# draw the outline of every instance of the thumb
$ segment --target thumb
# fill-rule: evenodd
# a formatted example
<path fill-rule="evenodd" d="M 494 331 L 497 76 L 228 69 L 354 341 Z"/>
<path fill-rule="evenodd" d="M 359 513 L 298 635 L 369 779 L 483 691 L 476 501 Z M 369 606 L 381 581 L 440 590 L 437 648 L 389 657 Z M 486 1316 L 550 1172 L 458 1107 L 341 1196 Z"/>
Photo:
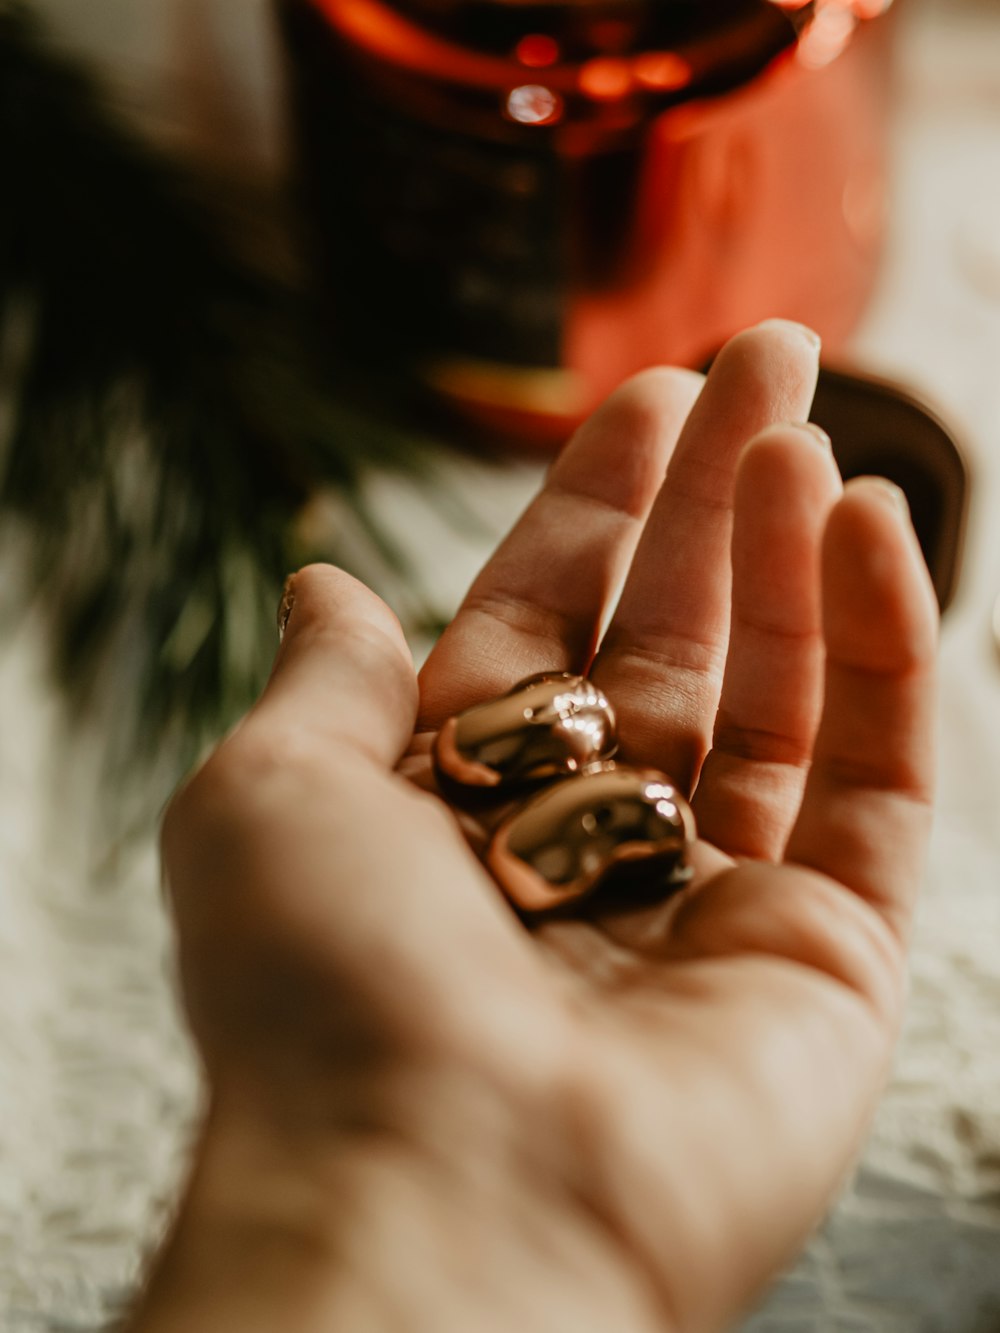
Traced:
<path fill-rule="evenodd" d="M 279 618 L 284 634 L 266 689 L 246 722 L 255 729 L 259 724 L 295 731 L 305 728 L 339 745 L 347 745 L 362 751 L 388 766 L 393 766 L 411 739 L 417 706 L 417 681 L 411 656 L 396 616 L 373 592 L 351 576 L 333 566 L 316 564 L 302 569 L 287 581 Z"/>

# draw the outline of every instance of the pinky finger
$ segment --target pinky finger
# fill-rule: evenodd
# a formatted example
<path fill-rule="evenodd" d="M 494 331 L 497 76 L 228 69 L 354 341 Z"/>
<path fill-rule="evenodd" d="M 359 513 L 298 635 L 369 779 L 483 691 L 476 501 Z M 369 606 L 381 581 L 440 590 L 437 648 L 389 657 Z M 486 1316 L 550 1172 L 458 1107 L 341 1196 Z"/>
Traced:
<path fill-rule="evenodd" d="M 823 624 L 827 655 L 823 714 L 801 807 L 786 849 L 786 860 L 821 872 L 852 890 L 877 910 L 898 935 L 906 934 L 923 865 L 929 828 L 934 774 L 935 684 L 937 606 L 901 491 L 877 478 L 850 482 L 828 521 L 823 550 Z"/>

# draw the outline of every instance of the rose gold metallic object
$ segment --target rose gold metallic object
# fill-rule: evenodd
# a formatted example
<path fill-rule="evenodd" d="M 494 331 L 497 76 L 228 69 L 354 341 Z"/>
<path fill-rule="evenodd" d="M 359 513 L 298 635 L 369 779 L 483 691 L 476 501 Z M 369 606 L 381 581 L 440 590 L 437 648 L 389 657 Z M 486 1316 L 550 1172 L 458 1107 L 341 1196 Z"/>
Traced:
<path fill-rule="evenodd" d="M 611 904 L 663 898 L 686 884 L 693 873 L 686 863 L 687 849 L 696 836 L 693 812 L 668 777 L 654 769 L 637 769 L 605 761 L 585 774 L 555 783 L 524 804 L 497 829 L 485 858 L 489 869 L 515 907 L 528 914 L 549 911 L 601 894 Z"/>
<path fill-rule="evenodd" d="M 573 775 L 611 756 L 617 747 L 614 711 L 603 692 L 584 677 L 570 673 L 547 673 L 527 678 L 501 697 L 473 707 L 446 721 L 435 742 L 434 755 L 438 776 L 464 787 L 500 793 L 515 785 Z"/>

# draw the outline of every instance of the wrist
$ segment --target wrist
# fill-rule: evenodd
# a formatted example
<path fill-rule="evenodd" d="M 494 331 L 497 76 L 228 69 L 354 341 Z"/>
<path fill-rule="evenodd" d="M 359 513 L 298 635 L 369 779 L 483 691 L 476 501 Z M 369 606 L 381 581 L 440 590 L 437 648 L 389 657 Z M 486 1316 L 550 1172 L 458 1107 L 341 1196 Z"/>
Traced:
<path fill-rule="evenodd" d="M 197 1333 L 237 1327 L 245 1333 L 282 1328 L 304 1333 L 329 1327 L 328 1309 L 335 1296 L 331 1280 L 337 1269 L 336 1233 L 319 1205 L 323 1191 L 321 1163 L 316 1160 L 308 1172 L 293 1145 L 280 1135 L 261 1133 L 252 1116 L 220 1116 L 215 1110 L 209 1116 L 193 1159 L 190 1176 L 174 1224 L 153 1266 L 128 1333 Z"/>
<path fill-rule="evenodd" d="M 445 1333 L 477 1327 L 542 1331 L 569 1322 L 582 1333 L 614 1326 L 623 1333 L 651 1333 L 664 1327 L 652 1297 L 606 1230 L 522 1143 L 523 1125 L 514 1134 L 500 1108 L 469 1104 L 478 1094 L 452 1087 L 435 1108 L 421 1107 L 410 1126 L 361 1124 L 290 1134 L 241 1105 L 215 1108 L 209 1116 L 177 1223 L 152 1273 L 130 1333 L 198 1333 L 238 1327 L 242 1333 L 329 1333 L 330 1328 L 349 1328 L 360 1333 Z"/>

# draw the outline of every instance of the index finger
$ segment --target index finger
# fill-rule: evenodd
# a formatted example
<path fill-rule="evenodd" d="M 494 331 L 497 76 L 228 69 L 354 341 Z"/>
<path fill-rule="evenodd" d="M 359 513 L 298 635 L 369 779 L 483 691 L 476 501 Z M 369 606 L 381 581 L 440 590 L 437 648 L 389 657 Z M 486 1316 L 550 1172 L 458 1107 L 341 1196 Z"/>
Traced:
<path fill-rule="evenodd" d="M 586 669 L 607 611 L 617 594 L 682 425 L 703 384 L 701 375 L 676 368 L 645 370 L 621 386 L 577 432 L 554 463 L 544 487 L 473 584 L 457 614 L 422 669 L 419 731 L 437 729 L 449 715 L 506 690 L 523 677 L 545 670 Z"/>

